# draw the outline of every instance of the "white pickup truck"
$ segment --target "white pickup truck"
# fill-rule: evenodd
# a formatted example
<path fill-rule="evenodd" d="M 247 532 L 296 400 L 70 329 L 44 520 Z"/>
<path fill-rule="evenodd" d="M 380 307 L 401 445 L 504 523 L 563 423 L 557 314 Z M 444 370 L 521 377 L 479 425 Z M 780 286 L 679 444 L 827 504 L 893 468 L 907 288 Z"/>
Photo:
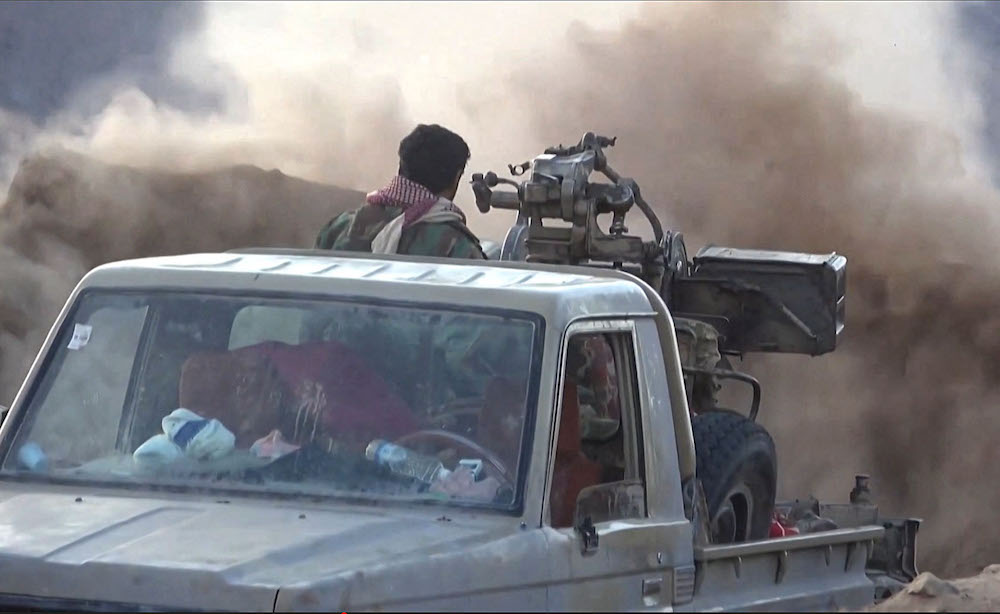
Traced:
<path fill-rule="evenodd" d="M 783 537 L 759 536 L 757 525 L 794 506 L 774 505 L 774 449 L 768 434 L 749 418 L 727 411 L 690 412 L 674 320 L 659 293 L 629 272 L 521 262 L 470 262 L 288 250 L 258 250 L 134 260 L 103 265 L 85 275 L 61 311 L 0 429 L 0 609 L 81 611 L 230 610 L 255 611 L 561 611 L 828 610 L 871 605 L 879 589 L 912 576 L 915 522 L 880 518 L 859 484 L 853 504 L 814 506 L 835 527 Z M 399 459 L 442 465 L 421 475 Z M 395 442 L 402 456 L 382 455 L 379 441 Z M 180 407 L 197 415 L 174 429 Z M 726 526 L 732 543 L 715 543 Z"/>

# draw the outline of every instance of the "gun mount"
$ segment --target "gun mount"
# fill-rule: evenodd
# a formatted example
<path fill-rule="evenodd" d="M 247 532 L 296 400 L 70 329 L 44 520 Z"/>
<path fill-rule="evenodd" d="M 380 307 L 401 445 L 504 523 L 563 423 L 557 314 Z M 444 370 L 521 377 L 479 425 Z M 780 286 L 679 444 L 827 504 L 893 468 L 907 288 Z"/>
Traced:
<path fill-rule="evenodd" d="M 660 246 L 664 236 L 659 220 L 641 195 L 638 184 L 631 179 L 622 177 L 609 166 L 602 147 L 613 146 L 616 140 L 587 133 L 577 145 L 569 147 L 551 147 L 531 162 L 509 166 L 512 175 L 519 176 L 531 168 L 530 179 L 519 184 L 511 180 L 499 178 L 494 172 L 473 175 L 472 184 L 478 207 L 484 213 L 493 208 L 518 210 L 518 222 L 505 241 L 501 258 L 518 259 L 522 256 L 532 262 L 593 265 L 602 262 L 618 268 L 633 268 L 640 277 L 659 288 L 663 273 L 662 250 Z M 637 204 L 652 225 L 655 241 L 644 241 L 639 237 L 626 234 L 625 215 Z M 598 226 L 598 215 L 611 214 L 612 218 L 607 234 Z M 601 173 L 613 183 L 593 183 L 589 179 L 594 172 Z M 569 222 L 571 226 L 557 227 L 544 225 L 546 219 Z M 517 192 L 491 190 L 501 184 L 513 185 Z"/>
<path fill-rule="evenodd" d="M 750 384 L 754 388 L 753 417 L 760 397 L 760 385 L 751 377 L 731 370 L 726 355 L 741 355 L 747 352 L 780 352 L 818 355 L 833 351 L 844 326 L 846 258 L 835 253 L 822 255 L 706 246 L 689 261 L 682 233 L 664 229 L 651 206 L 643 198 L 638 183 L 610 167 L 604 149 L 615 145 L 617 140 L 587 132 L 576 145 L 551 147 L 531 161 L 508 167 L 512 177 L 529 176 L 523 181 L 501 178 L 494 172 L 473 174 L 471 183 L 478 207 L 484 214 L 495 208 L 517 211 L 517 219 L 506 235 L 499 259 L 621 269 L 635 275 L 657 290 L 675 317 L 685 370 L 693 379 L 694 405 L 714 406 L 718 379 L 736 379 Z M 624 219 L 635 205 L 652 227 L 652 241 L 630 234 Z M 603 176 L 608 182 L 591 181 L 595 172 Z M 610 215 L 606 232 L 598 222 Z M 513 186 L 514 191 L 494 189 L 504 185 Z"/>

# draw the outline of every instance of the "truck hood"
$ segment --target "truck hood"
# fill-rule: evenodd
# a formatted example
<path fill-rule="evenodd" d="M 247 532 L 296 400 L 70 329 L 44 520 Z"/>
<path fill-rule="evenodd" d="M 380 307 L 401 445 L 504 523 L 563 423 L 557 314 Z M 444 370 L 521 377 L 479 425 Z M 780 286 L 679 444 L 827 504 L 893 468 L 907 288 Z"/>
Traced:
<path fill-rule="evenodd" d="M 29 493 L 19 494 L 0 502 L 0 594 L 138 605 L 175 609 L 273 611 L 280 587 L 293 585 L 302 589 L 362 569 L 406 562 L 440 553 L 463 551 L 510 535 L 514 519 L 442 508 L 407 510 L 342 506 L 332 509 L 271 502 L 239 502 Z"/>

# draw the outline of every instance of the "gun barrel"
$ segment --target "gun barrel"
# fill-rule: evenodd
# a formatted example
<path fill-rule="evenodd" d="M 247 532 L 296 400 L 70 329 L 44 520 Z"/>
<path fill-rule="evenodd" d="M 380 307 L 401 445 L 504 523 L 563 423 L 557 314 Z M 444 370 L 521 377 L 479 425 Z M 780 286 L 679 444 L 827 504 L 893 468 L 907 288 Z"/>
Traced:
<path fill-rule="evenodd" d="M 501 209 L 520 210 L 520 200 L 518 195 L 516 192 L 506 191 L 495 191 L 491 193 L 490 203 L 491 207 Z"/>

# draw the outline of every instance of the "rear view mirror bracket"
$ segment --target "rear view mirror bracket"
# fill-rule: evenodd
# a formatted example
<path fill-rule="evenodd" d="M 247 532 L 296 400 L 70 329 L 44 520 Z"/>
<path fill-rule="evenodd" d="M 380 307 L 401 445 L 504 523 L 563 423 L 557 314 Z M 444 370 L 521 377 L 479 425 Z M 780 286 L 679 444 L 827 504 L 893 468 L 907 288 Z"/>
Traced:
<path fill-rule="evenodd" d="M 575 530 L 581 534 L 582 541 L 581 550 L 584 555 L 595 553 L 598 549 L 599 545 L 599 536 L 590 516 L 586 516 L 583 521 L 577 524 Z"/>

